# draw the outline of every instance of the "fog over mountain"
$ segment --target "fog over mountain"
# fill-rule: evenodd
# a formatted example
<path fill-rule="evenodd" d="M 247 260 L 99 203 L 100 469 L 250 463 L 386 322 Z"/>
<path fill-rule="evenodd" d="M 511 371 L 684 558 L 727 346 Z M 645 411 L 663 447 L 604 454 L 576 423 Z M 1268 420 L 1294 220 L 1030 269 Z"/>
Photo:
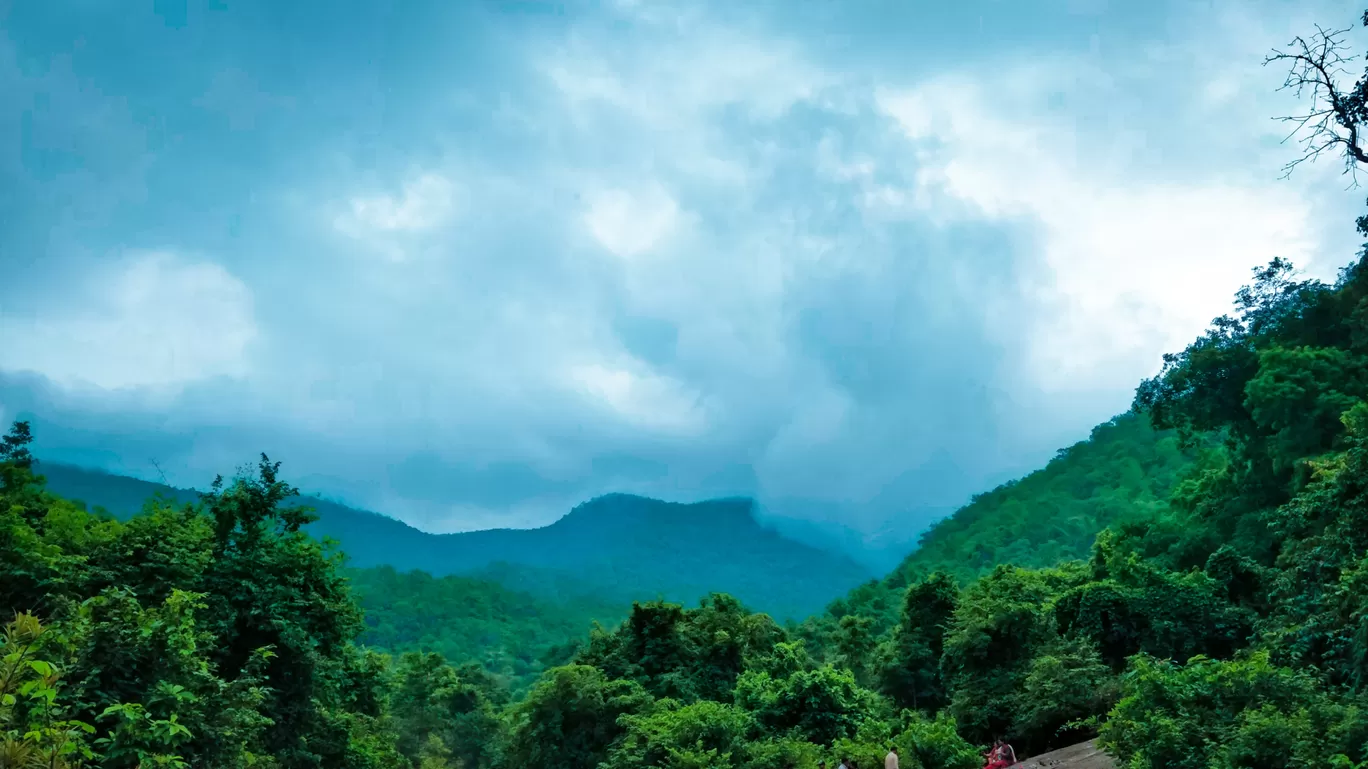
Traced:
<path fill-rule="evenodd" d="M 525 2 L 188 0 L 142 4 L 58 2 L 0 4 L 0 203 L 0 419 L 32 418 L 39 456 L 193 488 L 266 450 L 300 487 L 437 532 L 545 525 L 583 501 L 615 491 L 679 502 L 748 495 L 789 535 L 903 552 L 927 523 L 1001 481 L 1034 468 L 1129 404 L 1134 384 L 1203 329 L 1255 266 L 1281 255 L 1324 277 L 1352 251 L 1359 192 L 1345 191 L 1334 162 L 1307 166 L 1281 181 L 1286 126 L 1267 117 L 1294 111 L 1278 70 L 1256 66 L 1267 50 L 1343 11 L 1335 2 L 1040 0 L 1036 2 Z"/>

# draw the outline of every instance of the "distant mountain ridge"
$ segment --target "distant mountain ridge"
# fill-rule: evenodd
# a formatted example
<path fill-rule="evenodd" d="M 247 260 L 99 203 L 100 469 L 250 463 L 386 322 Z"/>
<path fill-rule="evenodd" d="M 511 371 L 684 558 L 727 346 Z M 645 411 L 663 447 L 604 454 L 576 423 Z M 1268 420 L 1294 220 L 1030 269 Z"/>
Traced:
<path fill-rule="evenodd" d="M 475 576 L 540 596 L 597 596 L 625 601 L 662 597 L 692 605 L 712 591 L 734 594 L 752 608 L 785 619 L 802 619 L 875 574 L 848 557 L 788 538 L 759 522 L 751 499 L 723 499 L 687 504 L 673 503 L 625 494 L 610 494 L 580 504 L 556 522 L 538 529 L 497 529 L 449 534 L 429 534 L 390 517 L 309 496 L 300 501 L 315 508 L 320 519 L 309 527 L 311 535 L 336 539 L 354 568 L 390 566 L 400 570 L 420 570 L 436 576 L 455 575 Z M 125 518 L 138 513 L 145 500 L 159 494 L 178 502 L 195 502 L 199 492 L 63 464 L 40 462 L 38 467 L 53 492 Z"/>

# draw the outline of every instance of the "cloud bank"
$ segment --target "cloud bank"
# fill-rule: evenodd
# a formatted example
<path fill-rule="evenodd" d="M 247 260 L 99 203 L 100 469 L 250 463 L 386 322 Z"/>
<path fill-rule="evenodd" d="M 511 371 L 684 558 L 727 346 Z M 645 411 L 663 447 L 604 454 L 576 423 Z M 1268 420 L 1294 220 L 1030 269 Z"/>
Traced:
<path fill-rule="evenodd" d="M 1220 313 L 1253 266 L 1282 255 L 1325 277 L 1352 257 L 1358 194 L 1347 192 L 1332 163 L 1277 178 L 1291 152 L 1272 117 L 1295 107 L 1261 57 L 1314 23 L 1352 22 L 1334 2 L 1153 3 L 976 0 L 941 9 L 912 4 L 497 3 L 353 3 L 192 2 L 160 14 L 58 2 L 9 7 L 0 52 L 1 201 L 0 411 L 35 419 L 42 455 L 150 477 L 196 486 L 266 450 L 303 486 L 440 531 L 546 523 L 596 493 L 624 490 L 680 500 L 754 494 L 776 515 L 839 521 L 860 531 L 917 530 L 932 514 L 1036 465 L 1127 405 L 1134 385 Z"/>

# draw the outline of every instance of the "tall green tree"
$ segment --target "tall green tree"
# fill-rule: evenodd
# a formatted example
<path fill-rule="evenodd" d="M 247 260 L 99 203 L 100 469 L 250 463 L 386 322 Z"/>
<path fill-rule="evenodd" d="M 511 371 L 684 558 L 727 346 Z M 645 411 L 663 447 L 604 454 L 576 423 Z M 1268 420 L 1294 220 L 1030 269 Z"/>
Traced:
<path fill-rule="evenodd" d="M 913 584 L 906 590 L 899 624 L 881 651 L 881 688 L 899 707 L 936 712 L 948 702 L 947 693 L 941 671 L 941 661 L 944 651 L 946 632 L 958 605 L 959 587 L 948 574 L 933 571 L 928 577 Z"/>
<path fill-rule="evenodd" d="M 509 711 L 509 735 L 503 759 L 508 767 L 544 767 L 548 769 L 595 769 L 607 758 L 611 748 L 625 732 L 623 716 L 646 713 L 653 704 L 652 698 L 641 685 L 635 682 L 607 679 L 599 669 L 584 665 L 573 665 L 548 670 L 523 700 Z"/>
<path fill-rule="evenodd" d="M 361 614 L 340 571 L 341 558 L 300 530 L 315 518 L 308 509 L 287 504 L 299 492 L 279 478 L 279 465 L 262 456 L 254 475 L 238 477 L 227 486 L 218 478 L 203 504 L 213 526 L 212 556 L 199 583 L 207 607 L 203 617 L 215 642 L 214 663 L 224 677 L 235 678 L 266 650 L 268 655 L 263 676 L 271 695 L 266 707 L 274 720 L 265 737 L 266 749 L 287 769 L 393 763 L 392 757 L 373 757 L 353 743 L 351 731 L 367 734 L 379 716 L 379 698 L 367 692 L 362 659 L 352 643 L 363 627 Z"/>
<path fill-rule="evenodd" d="M 441 746 L 440 753 L 451 758 L 467 769 L 485 769 L 494 764 L 497 749 L 503 740 L 502 726 L 496 707 L 502 698 L 496 684 L 477 667 L 452 668 L 436 653 L 406 653 L 398 661 L 392 697 L 392 712 L 399 737 L 398 749 L 417 765 L 425 754 L 432 754 L 434 738 Z"/>

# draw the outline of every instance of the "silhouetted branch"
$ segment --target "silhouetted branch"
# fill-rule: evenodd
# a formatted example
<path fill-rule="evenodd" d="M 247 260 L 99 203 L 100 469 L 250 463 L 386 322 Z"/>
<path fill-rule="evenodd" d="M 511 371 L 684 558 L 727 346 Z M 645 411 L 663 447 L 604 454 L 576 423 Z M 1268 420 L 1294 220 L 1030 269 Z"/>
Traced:
<path fill-rule="evenodd" d="M 1347 54 L 1348 48 L 1341 38 L 1351 29 L 1326 30 L 1318 26 L 1316 32 L 1309 40 L 1299 36 L 1290 43 L 1285 51 L 1275 51 L 1263 63 L 1281 62 L 1289 65 L 1289 72 L 1281 90 L 1292 90 L 1295 95 L 1311 102 L 1306 114 L 1275 118 L 1294 125 L 1284 142 L 1296 138 L 1303 148 L 1303 155 L 1284 166 L 1284 179 L 1301 163 L 1318 157 L 1327 151 L 1338 150 L 1344 153 L 1347 173 L 1352 177 L 1351 186 L 1357 186 L 1358 164 L 1368 164 L 1368 154 L 1362 144 L 1361 130 L 1368 116 L 1365 106 L 1365 95 L 1368 91 L 1368 81 L 1361 77 L 1350 90 L 1342 90 L 1339 83 L 1351 74 L 1345 67 L 1356 58 Z M 1368 26 L 1368 13 L 1363 22 Z"/>

